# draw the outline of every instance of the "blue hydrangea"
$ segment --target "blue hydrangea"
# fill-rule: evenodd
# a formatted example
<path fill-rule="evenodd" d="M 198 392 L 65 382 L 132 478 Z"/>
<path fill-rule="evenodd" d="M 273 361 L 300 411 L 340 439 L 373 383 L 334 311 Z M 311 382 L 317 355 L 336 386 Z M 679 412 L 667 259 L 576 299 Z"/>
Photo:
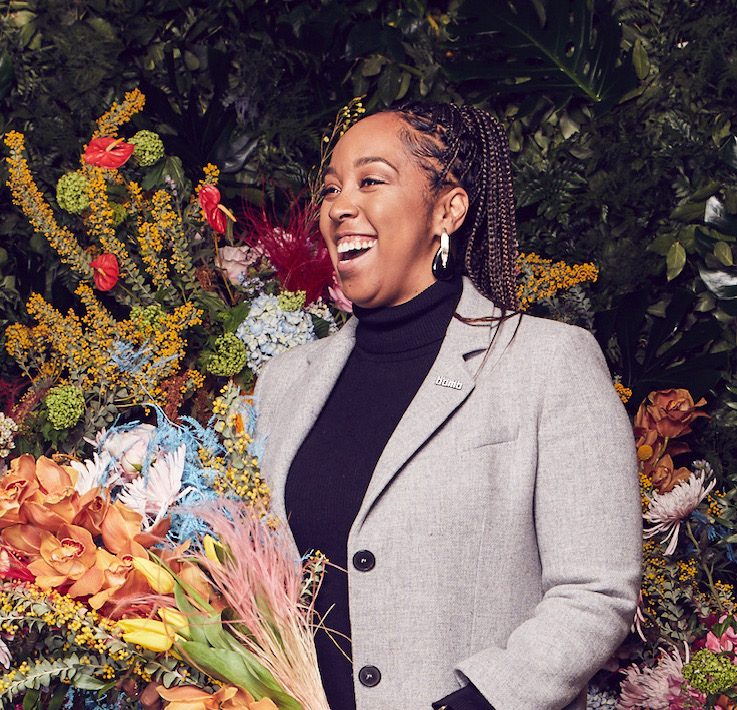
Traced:
<path fill-rule="evenodd" d="M 247 365 L 253 372 L 258 373 L 265 362 L 275 355 L 291 347 L 317 339 L 311 316 L 303 311 L 286 311 L 281 308 L 277 297 L 267 294 L 261 294 L 252 303 L 248 316 L 238 327 L 235 334 L 245 343 L 248 350 L 248 360 Z"/>
<path fill-rule="evenodd" d="M 609 690 L 605 690 L 598 687 L 595 683 L 591 683 L 588 687 L 587 694 L 587 710 L 615 710 L 617 703 L 617 694 Z"/>

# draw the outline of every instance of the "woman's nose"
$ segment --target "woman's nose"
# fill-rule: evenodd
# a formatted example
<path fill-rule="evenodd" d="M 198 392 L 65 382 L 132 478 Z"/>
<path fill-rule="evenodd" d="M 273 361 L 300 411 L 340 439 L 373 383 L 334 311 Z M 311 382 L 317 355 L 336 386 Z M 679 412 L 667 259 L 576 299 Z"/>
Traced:
<path fill-rule="evenodd" d="M 340 191 L 331 204 L 329 214 L 330 218 L 336 221 L 342 221 L 356 215 L 358 210 L 356 205 L 353 199 L 351 191 L 345 189 Z"/>

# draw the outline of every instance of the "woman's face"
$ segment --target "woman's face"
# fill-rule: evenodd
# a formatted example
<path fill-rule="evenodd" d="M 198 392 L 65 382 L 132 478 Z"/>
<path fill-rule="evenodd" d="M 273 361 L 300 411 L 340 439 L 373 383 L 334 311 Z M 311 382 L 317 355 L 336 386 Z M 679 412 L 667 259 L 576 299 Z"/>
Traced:
<path fill-rule="evenodd" d="M 390 112 L 364 118 L 345 133 L 336 146 L 324 179 L 323 198 L 320 215 L 320 228 L 344 293 L 356 304 L 363 307 L 393 306 L 406 302 L 435 282 L 430 266 L 439 245 L 439 234 L 442 227 L 435 201 L 430 198 L 427 174 L 415 163 L 400 138 L 399 132 L 405 125 L 401 118 Z"/>

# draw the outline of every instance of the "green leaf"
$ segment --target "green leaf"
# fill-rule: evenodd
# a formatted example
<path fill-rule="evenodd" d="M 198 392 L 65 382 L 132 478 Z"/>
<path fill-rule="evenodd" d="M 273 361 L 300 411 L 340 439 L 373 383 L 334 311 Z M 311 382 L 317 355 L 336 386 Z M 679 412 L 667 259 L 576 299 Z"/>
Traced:
<path fill-rule="evenodd" d="M 546 16 L 542 19 L 538 13 L 539 5 L 532 0 L 519 0 L 513 4 L 500 0 L 465 0 L 457 11 L 459 25 L 455 35 L 455 42 L 468 48 L 468 61 L 456 60 L 444 69 L 448 77 L 455 82 L 482 80 L 486 82 L 485 96 L 512 92 L 530 94 L 540 92 L 546 95 L 582 96 L 604 109 L 613 106 L 638 83 L 631 60 L 620 55 L 621 30 L 608 5 L 603 4 L 594 12 L 591 0 L 558 0 L 545 4 Z"/>
<path fill-rule="evenodd" d="M 411 80 L 411 75 L 407 72 L 402 72 L 401 81 L 400 87 L 396 97 L 397 101 L 398 100 L 402 99 L 406 94 L 410 86 Z"/>
<path fill-rule="evenodd" d="M 637 75 L 638 79 L 643 80 L 648 76 L 650 69 L 649 61 L 647 53 L 639 37 L 634 46 L 632 60 L 636 75 Z"/>
<path fill-rule="evenodd" d="M 391 64 L 380 76 L 378 82 L 378 91 L 379 97 L 384 104 L 388 106 L 397 98 L 402 86 L 402 73 L 398 66 Z"/>
<path fill-rule="evenodd" d="M 363 62 L 361 69 L 361 74 L 365 77 L 375 76 L 379 74 L 386 63 L 386 59 L 380 55 L 374 55 Z"/>
<path fill-rule="evenodd" d="M 80 689 L 87 690 L 96 690 L 96 691 L 104 689 L 108 684 L 106 682 L 88 675 L 77 675 L 74 680 L 74 686 Z"/>
<path fill-rule="evenodd" d="M 10 93 L 15 77 L 14 69 L 10 55 L 7 51 L 3 51 L 0 55 L 0 99 L 4 98 Z"/>
<path fill-rule="evenodd" d="M 62 684 L 56 688 L 46 706 L 46 710 L 60 710 L 66 700 L 68 693 L 68 685 Z"/>
<path fill-rule="evenodd" d="M 731 247 L 725 242 L 720 241 L 715 244 L 713 255 L 723 264 L 727 266 L 732 266 L 734 262 Z"/>
<path fill-rule="evenodd" d="M 40 694 L 38 690 L 28 690 L 25 695 L 23 699 L 23 710 L 33 710 L 37 705 Z"/>
<path fill-rule="evenodd" d="M 670 281 L 678 276 L 682 271 L 686 263 L 686 252 L 680 242 L 675 242 L 669 250 L 666 258 L 667 272 L 667 280 Z"/>

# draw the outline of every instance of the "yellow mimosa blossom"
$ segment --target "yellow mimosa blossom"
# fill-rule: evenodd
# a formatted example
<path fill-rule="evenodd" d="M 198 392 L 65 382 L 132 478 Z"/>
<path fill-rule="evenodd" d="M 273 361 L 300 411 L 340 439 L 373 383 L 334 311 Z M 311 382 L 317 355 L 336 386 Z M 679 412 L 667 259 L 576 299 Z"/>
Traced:
<path fill-rule="evenodd" d="M 115 102 L 107 112 L 97 120 L 97 129 L 91 138 L 108 136 L 109 137 L 116 137 L 118 129 L 120 126 L 130 121 L 131 117 L 142 109 L 145 103 L 145 97 L 137 88 L 126 94 L 122 103 Z"/>
<path fill-rule="evenodd" d="M 92 279 L 92 270 L 87 259 L 74 234 L 68 229 L 57 224 L 52 211 L 32 177 L 24 152 L 24 136 L 16 131 L 9 131 L 5 136 L 5 142 L 10 154 L 7 161 L 9 171 L 8 182 L 15 204 L 20 207 L 35 230 L 45 235 L 50 244 L 59 254 L 62 262 L 67 264 L 80 275 Z"/>
<path fill-rule="evenodd" d="M 569 265 L 562 261 L 558 262 L 543 258 L 534 254 L 520 254 L 517 263 L 520 274 L 520 282 L 518 286 L 518 297 L 521 310 L 524 310 L 534 303 L 553 296 L 559 291 L 568 289 L 577 284 L 587 281 L 595 282 L 598 277 L 598 269 L 591 263 L 576 265 Z"/>

